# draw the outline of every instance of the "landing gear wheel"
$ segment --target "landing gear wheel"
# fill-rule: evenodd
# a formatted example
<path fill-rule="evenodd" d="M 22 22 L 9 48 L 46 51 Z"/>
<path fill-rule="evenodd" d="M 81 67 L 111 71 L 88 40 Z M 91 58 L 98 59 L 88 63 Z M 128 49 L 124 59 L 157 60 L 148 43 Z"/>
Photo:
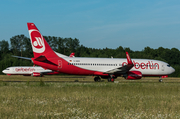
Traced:
<path fill-rule="evenodd" d="M 94 80 L 96 82 L 100 82 L 101 81 L 100 77 L 95 77 Z"/>
<path fill-rule="evenodd" d="M 162 82 L 162 79 L 159 79 L 159 82 Z"/>
<path fill-rule="evenodd" d="M 108 78 L 108 82 L 111 82 L 111 78 Z"/>
<path fill-rule="evenodd" d="M 95 83 L 97 81 L 95 77 L 94 79 Z"/>
<path fill-rule="evenodd" d="M 97 82 L 97 77 L 96 78 L 95 76 L 94 81 Z"/>
<path fill-rule="evenodd" d="M 114 78 L 108 78 L 108 82 L 114 82 Z"/>
<path fill-rule="evenodd" d="M 98 77 L 97 81 L 100 82 L 102 80 Z"/>

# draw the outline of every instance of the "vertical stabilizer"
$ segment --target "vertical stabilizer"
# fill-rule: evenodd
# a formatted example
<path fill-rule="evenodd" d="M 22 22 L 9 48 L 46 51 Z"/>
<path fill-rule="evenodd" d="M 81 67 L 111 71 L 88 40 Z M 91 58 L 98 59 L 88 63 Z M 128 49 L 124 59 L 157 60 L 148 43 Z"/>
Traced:
<path fill-rule="evenodd" d="M 51 57 L 57 57 L 57 56 L 53 50 L 51 48 L 47 42 L 41 34 L 37 28 L 34 23 L 27 23 L 29 34 L 31 42 L 33 52 L 34 56 L 34 58 L 36 58 L 40 56 Z"/>

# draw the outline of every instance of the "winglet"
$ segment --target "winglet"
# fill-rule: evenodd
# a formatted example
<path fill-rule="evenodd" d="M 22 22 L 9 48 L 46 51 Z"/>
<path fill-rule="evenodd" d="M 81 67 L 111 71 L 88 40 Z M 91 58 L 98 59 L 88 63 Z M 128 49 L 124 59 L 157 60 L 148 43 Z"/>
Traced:
<path fill-rule="evenodd" d="M 132 65 L 133 64 L 131 59 L 127 51 L 126 54 L 128 64 Z"/>

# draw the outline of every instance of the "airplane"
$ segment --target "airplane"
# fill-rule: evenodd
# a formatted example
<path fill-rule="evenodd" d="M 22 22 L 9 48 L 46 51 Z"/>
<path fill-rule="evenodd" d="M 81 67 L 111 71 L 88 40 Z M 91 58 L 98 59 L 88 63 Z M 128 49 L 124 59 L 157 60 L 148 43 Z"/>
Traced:
<path fill-rule="evenodd" d="M 45 69 L 41 67 L 37 66 L 16 66 L 12 67 L 9 67 L 2 71 L 4 73 L 10 76 L 13 75 L 18 75 L 29 76 L 38 77 L 42 77 L 44 75 L 49 75 L 60 74 L 60 72 L 56 71 L 48 70 L 50 69 Z"/>
<path fill-rule="evenodd" d="M 51 75 L 60 74 L 60 72 L 56 71 L 54 71 L 44 68 L 37 66 L 15 66 L 13 67 L 9 67 L 2 71 L 4 73 L 10 76 L 11 75 L 20 75 L 27 76 L 42 77 L 44 75 Z M 28 60 L 31 60 L 31 58 L 16 56 L 12 56 L 15 57 L 24 59 Z M 76 57 L 74 56 L 75 54 L 76 53 L 72 52 L 69 57 Z"/>
<path fill-rule="evenodd" d="M 67 74 L 78 75 L 88 75 L 95 76 L 93 81 L 101 81 L 101 78 L 106 79 L 110 82 L 114 82 L 114 78 L 115 79 L 119 76 L 121 76 L 128 80 L 132 80 L 141 79 L 142 77 L 149 76 L 156 76 L 160 77 L 159 82 L 163 82 L 161 78 L 166 78 L 170 74 L 172 73 L 176 70 L 169 65 L 169 64 L 162 61 L 149 59 L 131 59 L 127 51 L 126 54 L 126 58 L 99 58 L 77 57 L 68 57 L 54 51 L 52 49 L 47 42 L 43 37 L 37 28 L 34 23 L 27 23 L 29 33 L 32 47 L 34 56 L 35 57 L 31 58 L 31 59 L 33 63 L 42 67 Z"/>

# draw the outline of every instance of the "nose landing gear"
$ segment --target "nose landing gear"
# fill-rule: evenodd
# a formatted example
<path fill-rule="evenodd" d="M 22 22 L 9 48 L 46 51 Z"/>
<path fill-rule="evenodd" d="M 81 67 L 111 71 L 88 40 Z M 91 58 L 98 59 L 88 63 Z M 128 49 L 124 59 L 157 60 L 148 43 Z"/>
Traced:
<path fill-rule="evenodd" d="M 160 78 L 159 81 L 160 82 L 164 81 Z"/>

